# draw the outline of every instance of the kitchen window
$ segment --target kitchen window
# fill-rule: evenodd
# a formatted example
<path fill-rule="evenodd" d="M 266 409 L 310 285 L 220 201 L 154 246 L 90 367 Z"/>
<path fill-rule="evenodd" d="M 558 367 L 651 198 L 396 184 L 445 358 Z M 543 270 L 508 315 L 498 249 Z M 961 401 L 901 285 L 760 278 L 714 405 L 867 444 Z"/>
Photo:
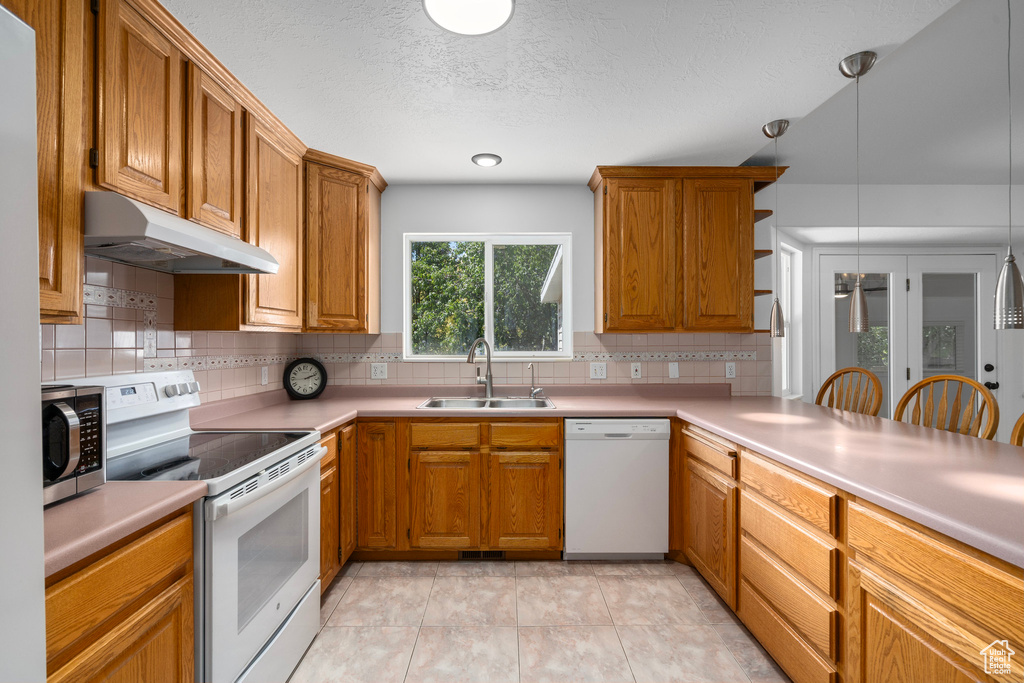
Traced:
<path fill-rule="evenodd" d="M 465 360 L 472 342 L 482 336 L 492 345 L 494 359 L 572 359 L 571 262 L 571 235 L 564 233 L 525 234 L 409 234 L 404 235 L 404 355 L 406 359 Z"/>

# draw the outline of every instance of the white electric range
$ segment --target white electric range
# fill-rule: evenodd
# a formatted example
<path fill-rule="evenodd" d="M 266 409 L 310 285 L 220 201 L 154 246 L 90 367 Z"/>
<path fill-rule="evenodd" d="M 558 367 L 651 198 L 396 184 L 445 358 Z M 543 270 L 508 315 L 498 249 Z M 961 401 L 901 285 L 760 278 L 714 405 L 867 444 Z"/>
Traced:
<path fill-rule="evenodd" d="M 107 479 L 131 481 L 164 480 L 202 480 L 208 484 L 207 496 L 194 504 L 195 558 L 196 680 L 211 683 L 250 683 L 287 680 L 319 628 L 319 551 L 320 487 L 319 462 L 323 452 L 318 431 L 193 431 L 189 425 L 189 409 L 199 405 L 199 387 L 191 371 L 169 371 L 87 378 L 88 384 L 104 386 L 107 420 Z"/>

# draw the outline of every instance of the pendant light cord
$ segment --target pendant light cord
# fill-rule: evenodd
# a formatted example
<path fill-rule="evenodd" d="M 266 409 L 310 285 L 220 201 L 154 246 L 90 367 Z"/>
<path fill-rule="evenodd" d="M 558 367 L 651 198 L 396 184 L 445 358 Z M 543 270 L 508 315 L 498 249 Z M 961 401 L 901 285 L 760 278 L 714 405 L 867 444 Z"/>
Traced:
<path fill-rule="evenodd" d="M 859 143 L 859 74 L 855 80 L 856 106 L 855 136 L 856 158 L 856 210 L 857 230 L 856 234 L 857 244 L 857 280 L 855 284 L 860 284 L 862 275 L 861 273 L 860 256 L 860 228 L 861 224 L 860 207 L 860 166 Z"/>
<path fill-rule="evenodd" d="M 1008 172 L 1008 247 L 1012 252 L 1012 182 L 1013 144 L 1012 140 L 1013 124 L 1011 63 L 1011 0 L 1007 0 L 1007 78 L 1008 100 L 1008 155 L 1009 159 Z"/>
<path fill-rule="evenodd" d="M 779 203 L 778 198 L 778 186 L 779 174 L 778 165 L 779 161 L 778 152 L 778 136 L 773 137 L 774 146 L 775 168 L 775 181 L 774 185 L 775 195 L 775 232 L 774 239 L 776 270 L 775 277 L 775 298 L 778 299 L 779 295 L 781 279 L 781 254 L 779 248 L 779 242 L 778 233 L 779 229 L 778 212 Z"/>

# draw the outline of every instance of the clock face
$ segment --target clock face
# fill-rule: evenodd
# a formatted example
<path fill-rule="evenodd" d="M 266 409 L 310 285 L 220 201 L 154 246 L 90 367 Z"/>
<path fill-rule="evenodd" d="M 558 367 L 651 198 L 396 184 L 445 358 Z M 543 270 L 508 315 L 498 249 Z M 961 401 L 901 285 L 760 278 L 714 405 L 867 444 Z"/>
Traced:
<path fill-rule="evenodd" d="M 322 365 L 314 361 L 304 359 L 295 362 L 287 368 L 285 380 L 286 387 L 291 395 L 297 398 L 312 398 L 320 394 L 325 387 L 326 379 L 326 374 Z"/>

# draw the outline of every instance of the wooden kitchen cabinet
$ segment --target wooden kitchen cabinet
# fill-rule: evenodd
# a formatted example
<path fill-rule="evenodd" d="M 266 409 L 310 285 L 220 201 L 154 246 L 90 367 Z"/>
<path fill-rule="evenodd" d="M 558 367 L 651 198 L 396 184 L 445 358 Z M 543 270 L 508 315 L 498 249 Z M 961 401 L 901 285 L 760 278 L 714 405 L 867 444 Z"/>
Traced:
<path fill-rule="evenodd" d="M 410 454 L 410 526 L 409 543 L 411 548 L 467 548 L 478 547 L 480 542 L 480 466 L 482 455 L 479 451 L 440 451 L 412 450 Z"/>
<path fill-rule="evenodd" d="M 190 505 L 170 521 L 157 525 L 142 536 L 46 588 L 47 672 L 49 682 L 142 680 L 174 682 L 194 680 L 194 644 L 192 550 L 192 514 Z"/>
<path fill-rule="evenodd" d="M 321 457 L 320 544 L 320 571 L 321 593 L 325 592 L 341 568 L 340 551 L 340 506 L 341 502 L 340 489 L 339 443 L 337 431 L 327 434 L 319 444 L 327 449 L 327 453 Z"/>
<path fill-rule="evenodd" d="M 588 184 L 595 195 L 595 332 L 753 332 L 753 231 L 754 227 L 753 194 L 776 180 L 775 167 L 640 167 L 598 166 Z"/>
<path fill-rule="evenodd" d="M 678 420 L 673 420 L 671 427 L 669 462 L 669 558 L 686 563 L 690 562 L 685 559 L 685 532 L 687 499 L 686 492 L 686 456 L 683 446 L 684 428 Z"/>
<path fill-rule="evenodd" d="M 563 486 L 562 454 L 560 449 L 531 451 L 498 450 L 490 454 L 490 492 L 488 503 L 490 522 L 488 547 L 499 550 L 519 549 L 540 550 L 560 550 L 563 546 L 562 530 L 563 510 L 562 496 Z"/>
<path fill-rule="evenodd" d="M 340 562 L 342 566 L 346 563 L 356 547 L 357 533 L 357 425 L 353 422 L 342 427 L 338 432 L 338 463 L 339 483 L 338 488 L 340 496 L 339 511 L 340 517 L 339 528 Z"/>
<path fill-rule="evenodd" d="M 183 83 L 185 60 L 179 48 L 125 0 L 103 0 L 100 11 L 98 38 L 98 80 L 99 86 L 97 183 L 101 186 L 180 215 L 183 196 L 182 139 Z"/>
<path fill-rule="evenodd" d="M 242 163 L 243 138 L 242 107 L 229 92 L 192 62 L 188 68 L 188 111 L 187 142 L 188 174 L 186 211 L 187 218 L 235 237 L 242 237 L 243 193 L 244 170 Z"/>
<path fill-rule="evenodd" d="M 358 452 L 357 471 L 358 479 L 357 548 L 369 550 L 392 549 L 397 548 L 398 532 L 398 465 L 396 435 L 396 426 L 394 422 L 368 422 L 358 424 Z"/>
<path fill-rule="evenodd" d="M 0 0 L 1 4 L 35 30 L 37 119 L 39 275 L 40 321 L 46 323 L 81 323 L 84 258 L 82 228 L 83 198 L 82 194 L 84 153 L 83 118 L 85 47 L 85 34 L 88 9 L 85 3 L 68 0 Z"/>
<path fill-rule="evenodd" d="M 380 330 L 380 194 L 387 185 L 374 167 L 308 149 L 305 156 L 306 199 L 305 330 L 315 332 L 349 332 L 377 334 Z"/>
<path fill-rule="evenodd" d="M 731 608 L 736 608 L 736 524 L 737 486 L 733 480 L 696 459 L 687 457 L 684 479 L 687 502 L 685 537 L 685 554 L 692 564 Z"/>

